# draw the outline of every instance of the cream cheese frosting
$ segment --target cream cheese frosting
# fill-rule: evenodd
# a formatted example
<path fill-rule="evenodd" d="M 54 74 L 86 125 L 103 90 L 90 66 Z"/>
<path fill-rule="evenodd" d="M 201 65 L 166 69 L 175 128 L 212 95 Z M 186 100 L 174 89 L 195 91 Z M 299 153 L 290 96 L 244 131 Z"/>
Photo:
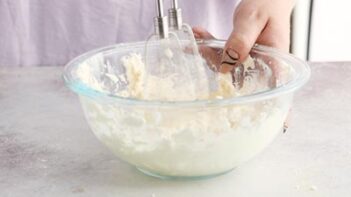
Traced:
<path fill-rule="evenodd" d="M 80 96 L 81 102 L 90 126 L 97 137 L 122 159 L 142 169 L 156 174 L 170 176 L 201 176 L 220 173 L 231 169 L 255 155 L 271 142 L 281 129 L 291 103 L 292 95 L 287 95 L 280 98 L 271 99 L 244 104 L 230 104 L 222 106 L 177 108 L 178 107 L 139 106 L 124 105 L 120 103 L 100 102 L 88 97 Z M 231 74 L 214 73 L 205 66 L 203 59 L 196 59 L 197 65 L 188 65 L 198 78 L 187 83 L 183 81 L 176 83 L 179 76 L 150 74 L 143 61 L 142 55 L 135 53 L 129 53 L 120 59 L 125 72 L 117 73 L 109 63 L 105 61 L 101 54 L 95 55 L 77 68 L 77 75 L 84 84 L 101 92 L 107 92 L 122 97 L 143 100 L 176 101 L 185 101 L 220 99 L 230 98 L 253 93 L 259 90 L 268 89 L 267 78 L 272 74 L 268 68 L 262 67 L 268 77 L 262 79 L 262 75 L 254 72 L 245 78 L 243 87 L 239 89 L 233 86 Z M 253 59 L 249 59 L 243 64 L 246 71 L 254 70 L 255 66 Z"/>

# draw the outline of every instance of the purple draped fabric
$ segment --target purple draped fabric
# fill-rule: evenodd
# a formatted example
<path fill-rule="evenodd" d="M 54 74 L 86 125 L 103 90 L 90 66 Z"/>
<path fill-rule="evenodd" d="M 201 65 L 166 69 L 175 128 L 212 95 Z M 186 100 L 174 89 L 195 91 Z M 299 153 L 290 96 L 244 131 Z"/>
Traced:
<path fill-rule="evenodd" d="M 63 65 L 72 58 L 82 53 L 95 48 L 116 43 L 145 40 L 153 31 L 153 16 L 155 15 L 154 0 L 0 0 L 0 66 L 28 66 L 51 65 Z M 232 28 L 232 17 L 236 2 L 233 0 L 179 0 L 179 4 L 183 11 L 183 20 L 193 26 L 202 26 L 207 29 L 219 38 L 227 38 Z M 165 0 L 165 8 L 169 8 L 170 0 Z"/>

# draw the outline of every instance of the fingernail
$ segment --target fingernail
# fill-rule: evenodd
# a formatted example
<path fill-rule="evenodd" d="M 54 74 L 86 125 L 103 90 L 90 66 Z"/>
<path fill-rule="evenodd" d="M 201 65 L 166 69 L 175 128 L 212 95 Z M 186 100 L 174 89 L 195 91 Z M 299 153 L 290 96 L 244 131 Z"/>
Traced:
<path fill-rule="evenodd" d="M 224 53 L 221 62 L 221 67 L 220 71 L 223 72 L 227 72 L 233 69 L 239 61 L 239 55 L 236 51 L 231 48 L 227 48 Z"/>
<path fill-rule="evenodd" d="M 288 126 L 287 122 L 284 122 L 283 131 L 283 133 L 287 133 L 285 132 L 287 131 L 289 126 Z"/>
<path fill-rule="evenodd" d="M 291 109 L 290 109 L 286 119 L 283 126 L 283 133 L 285 133 L 288 129 L 291 122 Z"/>

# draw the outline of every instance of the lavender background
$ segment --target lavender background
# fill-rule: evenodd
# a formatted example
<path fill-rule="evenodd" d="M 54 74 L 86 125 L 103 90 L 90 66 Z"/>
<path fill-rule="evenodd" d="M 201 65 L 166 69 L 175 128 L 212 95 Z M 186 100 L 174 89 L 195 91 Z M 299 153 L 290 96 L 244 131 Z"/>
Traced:
<path fill-rule="evenodd" d="M 74 57 L 82 53 L 95 48 L 116 43 L 137 41 L 144 40 L 153 32 L 153 18 L 155 14 L 155 0 L 0 0 L 0 66 L 35 66 L 62 65 Z M 179 0 L 179 4 L 183 11 L 184 21 L 193 26 L 201 26 L 206 28 L 218 38 L 227 38 L 232 28 L 232 17 L 236 2 L 235 0 Z M 165 0 L 165 8 L 169 8 L 170 0 Z"/>

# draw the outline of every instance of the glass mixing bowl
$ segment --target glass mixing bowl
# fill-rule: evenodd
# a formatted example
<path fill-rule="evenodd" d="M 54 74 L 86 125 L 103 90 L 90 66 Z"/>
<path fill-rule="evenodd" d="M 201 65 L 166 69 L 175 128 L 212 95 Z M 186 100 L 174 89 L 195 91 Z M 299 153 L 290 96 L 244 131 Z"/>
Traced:
<path fill-rule="evenodd" d="M 254 156 L 261 151 L 282 131 L 284 122 L 291 107 L 294 92 L 306 83 L 310 75 L 310 70 L 307 64 L 293 56 L 265 46 L 255 45 L 250 53 L 255 65 L 267 65 L 274 71 L 273 84 L 268 89 L 237 97 L 221 99 L 190 101 L 151 101 L 120 97 L 107 90 L 101 90 L 90 81 L 92 85 L 87 85 L 83 79 L 93 72 L 98 75 L 111 68 L 120 73 L 125 72 L 120 58 L 133 52 L 142 53 L 146 47 L 144 42 L 120 44 L 99 49 L 86 53 L 74 59 L 66 65 L 63 76 L 66 85 L 73 91 L 78 94 L 87 121 L 97 138 L 121 159 L 134 166 L 146 174 L 162 178 L 201 178 L 222 174 L 231 170 Z M 207 62 L 215 62 L 219 57 L 226 41 L 199 41 L 199 47 Z M 78 75 L 77 71 L 88 64 L 90 69 L 84 71 L 86 76 Z M 102 74 L 96 78 L 103 78 Z"/>

